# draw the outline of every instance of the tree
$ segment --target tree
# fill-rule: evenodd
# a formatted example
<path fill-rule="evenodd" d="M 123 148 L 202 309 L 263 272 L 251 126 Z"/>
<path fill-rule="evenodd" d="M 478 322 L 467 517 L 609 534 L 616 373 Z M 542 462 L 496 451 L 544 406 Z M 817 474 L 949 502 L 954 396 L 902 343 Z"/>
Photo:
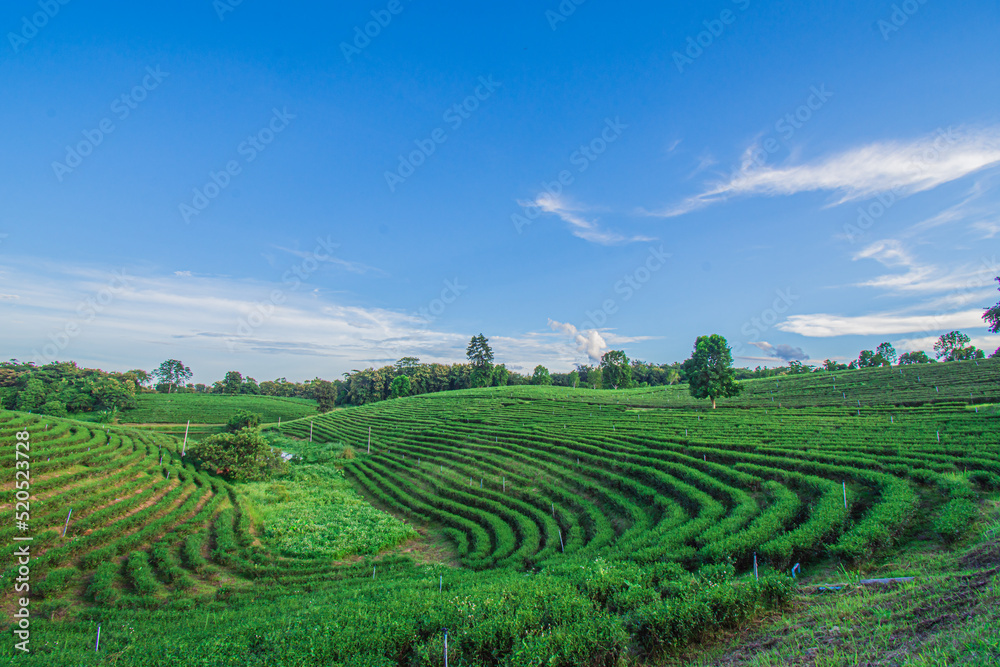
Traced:
<path fill-rule="evenodd" d="M 152 375 L 158 379 L 161 384 L 166 385 L 167 389 L 167 393 L 181 385 L 191 378 L 194 373 L 179 360 L 171 359 L 161 363 L 157 370 L 153 371 Z"/>
<path fill-rule="evenodd" d="M 824 360 L 823 368 L 827 371 L 834 371 L 845 370 L 849 367 L 845 364 L 841 363 L 828 359 Z"/>
<path fill-rule="evenodd" d="M 601 366 L 603 382 L 603 387 L 615 389 L 621 388 L 625 389 L 630 387 L 632 382 L 632 369 L 629 360 L 624 351 L 620 350 L 611 350 L 604 354 L 601 359 Z"/>
<path fill-rule="evenodd" d="M 315 378 L 309 385 L 309 396 L 319 403 L 318 409 L 322 414 L 330 411 L 335 407 L 338 394 L 338 387 L 332 382 Z"/>
<path fill-rule="evenodd" d="M 391 381 L 389 398 L 394 399 L 409 396 L 411 392 L 411 385 L 410 378 L 405 375 L 399 375 Z"/>
<path fill-rule="evenodd" d="M 262 418 L 261 414 L 252 412 L 244 409 L 240 409 L 227 421 L 227 427 L 230 432 L 237 432 L 245 428 L 256 428 L 261 424 Z"/>
<path fill-rule="evenodd" d="M 731 351 L 726 339 L 719 335 L 697 337 L 692 357 L 684 363 L 684 370 L 689 382 L 689 390 L 692 396 L 700 399 L 709 398 L 712 402 L 712 409 L 716 408 L 717 398 L 737 396 L 741 386 L 736 382 L 732 365 L 733 361 Z"/>
<path fill-rule="evenodd" d="M 188 452 L 194 463 L 201 468 L 233 481 L 265 481 L 273 475 L 287 469 L 287 464 L 282 458 L 279 452 L 272 449 L 257 428 L 245 428 L 235 433 L 222 433 L 211 436 L 192 446 Z"/>
<path fill-rule="evenodd" d="M 876 355 L 880 358 L 882 366 L 890 366 L 897 362 L 897 353 L 893 346 L 888 342 L 883 342 L 876 348 Z"/>
<path fill-rule="evenodd" d="M 805 374 L 811 372 L 811 367 L 807 365 L 802 364 L 802 362 L 797 360 L 793 360 L 789 362 L 789 374 Z"/>
<path fill-rule="evenodd" d="M 541 365 L 537 365 L 534 370 L 531 380 L 531 385 L 541 385 L 546 386 L 552 384 L 552 379 L 548 369 Z"/>
<path fill-rule="evenodd" d="M 905 353 L 899 357 L 899 365 L 905 365 L 929 363 L 935 361 L 929 357 L 924 351 L 913 351 L 911 352 Z"/>
<path fill-rule="evenodd" d="M 491 386 L 500 387 L 507 386 L 510 379 L 510 371 L 506 368 L 505 364 L 500 364 L 493 367 Z"/>
<path fill-rule="evenodd" d="M 236 371 L 230 371 L 225 374 L 223 382 L 223 393 L 234 395 L 240 394 L 243 382 L 243 378 L 240 372 Z"/>
<path fill-rule="evenodd" d="M 876 353 L 870 350 L 864 350 L 860 352 L 857 362 L 857 368 L 867 368 L 881 366 L 881 362 Z"/>
<path fill-rule="evenodd" d="M 969 336 L 959 331 L 952 331 L 940 337 L 934 346 L 936 357 L 945 361 L 960 361 L 980 358 L 984 358 L 984 353 L 973 346 L 968 345 L 971 340 Z"/>
<path fill-rule="evenodd" d="M 568 386 L 572 388 L 576 388 L 579 386 L 580 378 L 579 373 L 575 370 L 569 373 L 567 381 Z"/>
<path fill-rule="evenodd" d="M 491 366 L 494 358 L 493 352 L 488 343 L 488 339 L 481 334 L 471 339 L 467 349 L 467 357 L 471 365 L 475 367 L 484 367 Z"/>
<path fill-rule="evenodd" d="M 599 389 L 603 387 L 603 370 L 599 365 L 598 367 L 589 369 L 587 374 L 586 381 L 592 389 Z"/>
<path fill-rule="evenodd" d="M 34 411 L 41 407 L 46 401 L 46 391 L 44 383 L 40 379 L 33 378 L 28 380 L 24 389 L 17 395 L 16 406 L 19 411 L 29 412 Z"/>
<path fill-rule="evenodd" d="M 492 372 L 493 352 L 485 336 L 480 334 L 471 338 L 467 351 L 467 357 L 471 366 L 470 387 L 484 387 L 492 385 L 493 374 Z"/>
<path fill-rule="evenodd" d="M 993 334 L 1000 333 L 1000 302 L 984 312 L 983 318 L 986 322 L 988 326 L 988 330 Z M 992 358 L 1000 357 L 1000 348 L 998 348 L 991 357 Z M 1000 283 L 1000 276 L 996 278 L 999 285 Z"/>
<path fill-rule="evenodd" d="M 672 385 L 677 384 L 681 380 L 680 372 L 676 369 L 671 368 L 666 375 L 666 385 Z"/>
<path fill-rule="evenodd" d="M 413 357 L 403 357 L 396 362 L 394 366 L 398 375 L 405 375 L 412 378 L 420 367 L 420 362 L 419 358 Z"/>

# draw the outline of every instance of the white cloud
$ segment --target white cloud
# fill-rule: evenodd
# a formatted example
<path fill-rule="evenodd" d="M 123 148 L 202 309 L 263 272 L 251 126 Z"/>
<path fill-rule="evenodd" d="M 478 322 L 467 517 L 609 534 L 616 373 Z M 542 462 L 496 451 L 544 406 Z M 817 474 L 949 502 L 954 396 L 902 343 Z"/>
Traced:
<path fill-rule="evenodd" d="M 601 332 L 593 329 L 579 331 L 574 325 L 549 319 L 549 326 L 555 331 L 559 331 L 572 337 L 576 344 L 576 351 L 581 355 L 586 355 L 591 362 L 599 363 L 603 354 L 610 349 L 607 342 Z M 623 342 L 619 340 L 615 342 Z"/>
<path fill-rule="evenodd" d="M 903 315 L 897 312 L 887 312 L 857 316 L 843 316 L 828 314 L 814 314 L 792 315 L 785 321 L 777 325 L 778 330 L 810 337 L 833 337 L 847 335 L 875 335 L 938 331 L 978 327 L 982 326 L 982 309 L 976 309 L 943 314 Z"/>
<path fill-rule="evenodd" d="M 570 203 L 564 198 L 545 193 L 536 196 L 535 201 L 526 203 L 520 202 L 524 206 L 536 206 L 544 212 L 556 215 L 570 225 L 572 234 L 584 240 L 602 245 L 620 245 L 626 243 L 655 241 L 655 238 L 640 235 L 628 236 L 602 229 L 597 222 L 585 219 L 581 214 L 589 209 L 577 206 Z"/>
<path fill-rule="evenodd" d="M 748 165 L 744 158 L 744 165 L 726 180 L 676 205 L 650 214 L 662 217 L 675 217 L 739 195 L 785 196 L 803 192 L 822 191 L 834 193 L 836 204 L 891 192 L 904 196 L 931 189 L 1000 163 L 1000 127 L 978 129 L 949 129 L 909 141 L 883 141 L 855 148 L 805 164 L 796 164 L 779 167 Z"/>
<path fill-rule="evenodd" d="M 191 277 L 193 272 L 189 271 L 175 271 L 173 275 L 177 276 L 178 277 Z"/>
<path fill-rule="evenodd" d="M 403 356 L 418 356 L 423 362 L 463 363 L 470 333 L 453 331 L 442 325 L 428 325 L 410 309 L 367 308 L 339 303 L 327 291 L 295 290 L 279 283 L 200 275 L 179 280 L 173 275 L 126 269 L 124 284 L 112 282 L 112 273 L 99 268 L 56 264 L 29 258 L 5 261 L 0 270 L 11 269 L 3 281 L 21 298 L 0 300 L 0 320 L 18 322 L 18 327 L 0 327 L 0 344 L 15 358 L 44 362 L 50 357 L 111 369 L 153 367 L 165 358 L 180 358 L 194 369 L 197 382 L 216 380 L 231 369 L 262 379 L 284 376 L 302 381 L 318 375 L 331 379 L 353 369 L 387 364 Z M 574 353 L 557 333 L 530 333 L 496 338 L 497 360 L 513 368 L 541 363 L 554 370 L 573 367 Z M 88 299 L 100 307 L 95 311 L 88 309 Z"/>

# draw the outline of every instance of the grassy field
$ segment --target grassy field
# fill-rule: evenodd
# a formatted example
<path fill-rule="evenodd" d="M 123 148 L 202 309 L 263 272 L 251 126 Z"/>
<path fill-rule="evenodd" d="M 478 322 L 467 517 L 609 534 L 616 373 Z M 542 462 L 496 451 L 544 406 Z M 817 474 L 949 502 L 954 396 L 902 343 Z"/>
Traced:
<path fill-rule="evenodd" d="M 225 423 L 238 410 L 242 409 L 261 414 L 265 424 L 287 421 L 318 414 L 318 405 L 316 401 L 309 399 L 254 395 L 233 395 L 185 393 L 177 394 L 157 394 L 138 394 L 136 408 L 122 412 L 118 421 L 130 425 L 138 425 L 164 434 L 183 435 L 187 422 L 191 420 L 190 437 L 201 437 L 222 431 Z M 88 421 L 96 420 L 97 415 L 93 413 L 73 414 L 73 418 Z"/>
<path fill-rule="evenodd" d="M 13 640 L 0 648 L 0 656 L 25 665 L 442 665 L 446 628 L 450 665 L 985 665 L 1000 662 L 998 579 L 1000 575 L 1000 363 L 994 361 L 863 371 L 826 375 L 747 382 L 744 394 L 712 411 L 674 387 L 616 392 L 529 387 L 468 390 L 389 401 L 283 423 L 274 444 L 299 456 L 288 478 L 233 486 L 194 470 L 179 457 L 177 438 L 150 431 L 96 426 L 11 412 L 0 413 L 0 435 L 6 443 L 28 430 L 32 443 L 32 655 L 14 657 Z M 3 532 L 5 605 L 12 608 L 14 524 L 9 521 Z M 14 446 L 2 451 L 3 509 L 14 511 Z M 871 584 L 863 579 L 906 576 L 912 582 Z M 75 510 L 66 536 L 60 535 L 69 506 Z M 100 651 L 93 650 L 98 624 L 102 628 Z"/>

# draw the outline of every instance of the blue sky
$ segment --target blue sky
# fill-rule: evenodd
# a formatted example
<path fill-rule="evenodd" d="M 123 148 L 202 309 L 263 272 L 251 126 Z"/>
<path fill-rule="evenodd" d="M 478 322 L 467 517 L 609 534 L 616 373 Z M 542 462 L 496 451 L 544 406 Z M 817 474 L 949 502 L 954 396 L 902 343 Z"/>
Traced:
<path fill-rule="evenodd" d="M 633 358 L 662 362 L 686 359 L 697 335 L 720 332 L 730 340 L 742 366 L 851 357 L 887 339 L 902 350 L 930 349 L 935 336 L 957 327 L 991 351 L 1000 344 L 978 317 L 998 296 L 993 278 L 1000 274 L 1000 10 L 996 2 L 756 2 L 752 0 L 677 3 L 511 2 L 484 8 L 455 2 L 265 3 L 253 0 L 181 1 L 164 8 L 136 3 L 13 0 L 0 8 L 0 146 L 0 339 L 5 357 L 40 361 L 71 359 L 108 369 L 152 368 L 165 358 L 182 358 L 206 382 L 234 368 L 259 379 L 328 377 L 412 354 L 426 361 L 459 361 L 472 334 L 489 336 L 499 361 L 526 372 L 539 362 L 559 371 L 621 347 Z"/>

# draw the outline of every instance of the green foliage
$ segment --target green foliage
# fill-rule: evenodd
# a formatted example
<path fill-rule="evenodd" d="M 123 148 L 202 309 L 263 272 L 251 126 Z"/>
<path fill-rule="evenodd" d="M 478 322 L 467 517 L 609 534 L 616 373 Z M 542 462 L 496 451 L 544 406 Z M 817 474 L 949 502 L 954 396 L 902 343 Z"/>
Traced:
<path fill-rule="evenodd" d="M 260 426 L 262 419 L 262 415 L 258 413 L 253 412 L 243 409 L 239 409 L 227 422 L 227 428 L 232 434 L 246 428 L 255 429 Z"/>
<path fill-rule="evenodd" d="M 568 376 L 568 386 L 575 388 L 579 387 L 580 380 L 580 376 L 578 372 L 574 370 Z"/>
<path fill-rule="evenodd" d="M 934 348 L 937 358 L 947 362 L 954 361 L 962 361 L 976 359 L 981 359 L 985 357 L 984 353 L 973 346 L 969 345 L 971 340 L 969 336 L 959 331 L 953 331 L 941 336 L 935 344 Z"/>
<path fill-rule="evenodd" d="M 256 481 L 269 479 L 273 474 L 280 473 L 286 469 L 287 465 L 278 452 L 273 451 L 258 429 L 246 428 L 234 433 L 224 433 L 211 436 L 189 448 L 188 452 L 190 459 L 203 469 L 233 481 Z"/>
<path fill-rule="evenodd" d="M 988 329 L 991 333 L 1000 333 L 1000 301 L 998 304 L 986 310 L 983 315 L 983 318 L 987 325 Z M 996 277 L 996 281 L 1000 284 L 1000 277 Z"/>
<path fill-rule="evenodd" d="M 401 375 L 394 378 L 390 386 L 390 393 L 389 398 L 394 399 L 409 396 L 411 392 L 411 383 L 409 377 L 405 375 Z"/>
<path fill-rule="evenodd" d="M 481 368 L 491 367 L 494 359 L 492 348 L 488 345 L 488 339 L 480 333 L 479 335 L 472 337 L 467 348 L 467 357 L 472 367 Z"/>
<path fill-rule="evenodd" d="M 162 362 L 158 368 L 152 372 L 152 376 L 157 379 L 165 391 L 169 393 L 186 383 L 193 375 L 191 369 L 178 360 L 171 359 Z"/>
<path fill-rule="evenodd" d="M 243 377 L 241 373 L 237 371 L 230 371 L 226 373 L 222 382 L 222 393 L 233 395 L 240 394 L 243 386 Z"/>
<path fill-rule="evenodd" d="M 63 402 L 56 400 L 49 400 L 39 408 L 38 412 L 55 417 L 68 417 L 68 412 L 66 406 Z"/>
<path fill-rule="evenodd" d="M 883 342 L 876 348 L 876 354 L 883 366 L 890 366 L 896 363 L 897 359 L 897 354 L 895 348 L 888 342 Z"/>
<path fill-rule="evenodd" d="M 92 577 L 91 582 L 87 590 L 87 595 L 97 603 L 103 605 L 108 605 L 114 602 L 118 598 L 120 594 L 115 585 L 119 569 L 119 565 L 115 562 L 105 561 L 99 564 Z"/>
<path fill-rule="evenodd" d="M 44 598 L 56 597 L 65 591 L 76 578 L 80 576 L 80 571 L 74 567 L 62 567 L 50 571 L 46 576 L 44 580 L 39 583 L 32 585 L 32 592 Z"/>
<path fill-rule="evenodd" d="M 913 351 L 901 355 L 899 359 L 899 365 L 909 365 L 930 363 L 934 361 L 923 351 Z"/>
<path fill-rule="evenodd" d="M 717 398 L 737 396 L 741 386 L 736 382 L 733 371 L 731 351 L 725 338 L 718 335 L 700 336 L 696 341 L 693 356 L 684 363 L 684 369 L 688 379 L 690 392 L 693 397 L 703 399 L 710 398 L 715 409 Z"/>
<path fill-rule="evenodd" d="M 601 361 L 602 380 L 604 389 L 626 389 L 630 387 L 632 383 L 632 369 L 630 365 L 629 360 L 624 351 L 618 350 L 613 350 L 603 354 Z"/>
<path fill-rule="evenodd" d="M 263 537 L 284 555 L 295 557 L 338 558 L 354 554 L 375 554 L 417 535 L 414 530 L 397 519 L 372 507 L 345 481 L 342 474 L 331 475 L 318 472 L 298 474 L 295 479 L 285 480 L 281 483 L 256 483 L 242 486 L 239 491 L 260 511 Z"/>
<path fill-rule="evenodd" d="M 933 530 L 939 534 L 947 542 L 954 542 L 966 535 L 981 513 L 976 504 L 965 498 L 954 498 L 945 504 L 939 515 L 934 521 L 932 525 Z"/>
<path fill-rule="evenodd" d="M 552 385 L 552 378 L 547 368 L 541 365 L 537 365 L 534 369 L 530 384 L 544 386 Z"/>

